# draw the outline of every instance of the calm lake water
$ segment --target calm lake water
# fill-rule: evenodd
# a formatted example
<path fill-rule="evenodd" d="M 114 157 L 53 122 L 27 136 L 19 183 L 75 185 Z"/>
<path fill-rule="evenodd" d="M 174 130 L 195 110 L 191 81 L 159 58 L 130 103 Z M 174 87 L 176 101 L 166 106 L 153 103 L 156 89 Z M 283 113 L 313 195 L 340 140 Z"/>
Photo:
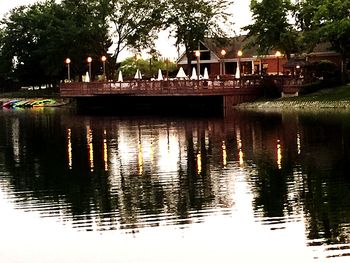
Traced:
<path fill-rule="evenodd" d="M 45 262 L 211 262 L 350 262 L 350 113 L 265 113 L 235 112 L 228 117 L 158 117 L 79 115 L 64 109 L 0 110 L 0 262 L 32 263 Z"/>

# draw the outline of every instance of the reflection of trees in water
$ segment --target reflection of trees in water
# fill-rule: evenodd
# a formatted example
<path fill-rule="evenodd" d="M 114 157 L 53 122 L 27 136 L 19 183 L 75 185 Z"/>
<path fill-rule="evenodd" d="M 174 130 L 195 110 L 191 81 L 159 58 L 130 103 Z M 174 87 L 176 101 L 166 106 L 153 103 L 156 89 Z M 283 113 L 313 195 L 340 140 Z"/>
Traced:
<path fill-rule="evenodd" d="M 19 120 L 17 139 L 20 146 L 18 158 L 14 158 L 11 126 L 15 118 L 2 119 L 3 134 L 1 144 L 9 146 L 0 150 L 5 153 L 6 170 L 10 172 L 8 179 L 14 191 L 19 208 L 30 209 L 42 212 L 44 216 L 63 216 L 62 220 L 87 228 L 99 227 L 104 229 L 115 228 L 132 228 L 142 225 L 157 225 L 161 221 L 173 220 L 170 224 L 183 223 L 192 218 L 200 210 L 215 208 L 217 200 L 223 201 L 221 208 L 230 203 L 228 194 L 213 190 L 212 186 L 217 180 L 211 178 L 222 176 L 217 172 L 211 172 L 209 168 L 217 164 L 211 163 L 209 154 L 213 148 L 222 146 L 210 143 L 212 138 L 208 135 L 208 125 L 216 125 L 214 121 L 194 121 L 190 120 L 176 122 L 145 120 L 114 120 L 110 118 L 68 117 L 59 114 L 41 115 L 17 115 Z M 136 150 L 140 139 L 146 141 L 152 139 L 152 148 L 160 147 L 160 135 L 164 130 L 164 122 L 168 133 L 178 134 L 180 148 L 176 170 L 167 174 L 155 163 L 163 157 L 156 153 L 154 158 L 144 156 L 141 175 L 137 150 L 130 153 L 123 152 L 119 144 L 122 129 L 128 135 L 127 142 Z M 197 158 L 201 158 L 201 172 L 198 173 Z M 131 159 L 126 162 L 121 160 L 123 153 Z M 196 136 L 196 143 L 192 142 L 194 132 Z M 109 159 L 106 167 L 106 151 Z M 70 153 L 68 154 L 68 133 Z"/>
<path fill-rule="evenodd" d="M 285 217 L 285 210 L 287 202 L 287 194 L 286 175 L 281 172 L 275 164 L 274 160 L 269 159 L 265 156 L 261 156 L 257 161 L 258 173 L 254 180 L 256 195 L 254 203 L 255 208 L 258 212 L 262 209 L 263 217 Z"/>
<path fill-rule="evenodd" d="M 306 118 L 302 119 L 305 139 L 308 143 L 305 146 L 304 158 L 302 160 L 303 173 L 308 174 L 304 181 L 308 191 L 305 192 L 305 209 L 308 215 L 307 222 L 308 237 L 311 239 L 326 239 L 323 241 L 330 244 L 350 241 L 349 231 L 350 213 L 350 192 L 349 163 L 349 128 L 348 123 L 349 117 L 345 118 L 337 118 L 340 116 L 335 115 L 325 119 L 321 119 Z"/>
<path fill-rule="evenodd" d="M 324 239 L 328 243 L 349 242 L 350 202 L 349 185 L 349 132 L 348 117 L 336 118 L 328 115 L 324 120 L 318 116 L 296 115 L 238 113 L 231 117 L 224 119 L 175 120 L 155 119 L 68 116 L 60 114 L 15 114 L 10 117 L 0 116 L 0 161 L 6 165 L 0 168 L 9 172 L 7 190 L 16 195 L 14 199 L 19 207 L 29 210 L 42 210 L 43 215 L 60 217 L 78 227 L 105 229 L 133 228 L 163 224 L 181 224 L 199 221 L 208 211 L 235 206 L 232 197 L 234 169 L 255 169 L 248 178 L 254 198 L 253 207 L 257 217 L 279 218 L 279 222 L 303 215 L 309 239 Z M 87 144 L 87 126 L 90 126 L 93 151 L 93 169 L 91 169 L 90 150 Z M 71 165 L 69 165 L 67 133 L 70 129 Z"/>
<path fill-rule="evenodd" d="M 258 214 L 270 217 L 283 217 L 288 220 L 287 216 L 299 215 L 303 213 L 306 221 L 306 228 L 309 239 L 317 239 L 321 242 L 336 243 L 349 241 L 349 230 L 348 225 L 350 221 L 350 196 L 349 192 L 350 180 L 348 176 L 349 166 L 349 126 L 344 118 L 337 119 L 332 116 L 328 116 L 324 119 L 311 115 L 293 115 L 284 114 L 282 119 L 278 116 L 271 115 L 272 119 L 263 124 L 257 118 L 254 123 L 255 135 L 252 159 L 256 161 L 258 174 L 252 180 L 254 195 L 254 206 Z M 278 139 L 282 149 L 282 158 L 280 168 L 276 159 L 276 143 Z M 251 136 L 251 132 L 242 136 Z"/>

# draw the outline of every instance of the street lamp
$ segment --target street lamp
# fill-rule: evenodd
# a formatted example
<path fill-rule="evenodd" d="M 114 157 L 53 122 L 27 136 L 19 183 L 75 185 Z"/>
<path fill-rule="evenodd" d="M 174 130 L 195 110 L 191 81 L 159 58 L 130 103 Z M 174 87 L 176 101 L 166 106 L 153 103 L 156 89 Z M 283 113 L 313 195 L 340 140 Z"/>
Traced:
<path fill-rule="evenodd" d="M 277 75 L 279 75 L 279 57 L 281 56 L 281 52 L 280 51 L 276 51 L 275 55 L 277 59 Z"/>
<path fill-rule="evenodd" d="M 301 68 L 299 64 L 297 65 L 296 66 L 296 72 L 295 72 L 298 77 L 300 73 L 300 68 Z M 293 73 L 294 73 L 294 72 L 293 71 Z"/>
<path fill-rule="evenodd" d="M 102 56 L 101 58 L 103 65 L 103 79 L 106 80 L 106 64 L 105 66 L 107 58 L 106 56 Z"/>
<path fill-rule="evenodd" d="M 65 62 L 67 65 L 67 72 L 68 80 L 70 83 L 70 67 L 71 59 L 70 58 L 66 58 Z"/>
<path fill-rule="evenodd" d="M 200 70 L 200 63 L 199 65 L 200 57 L 200 50 L 196 50 L 195 53 L 196 58 L 197 56 L 197 80 L 199 80 Z"/>
<path fill-rule="evenodd" d="M 240 63 L 241 58 L 243 54 L 243 53 L 240 49 L 237 53 L 238 61 L 237 66 L 237 70 L 238 74 L 235 75 L 237 75 L 236 78 L 239 77 L 237 78 L 241 78 Z"/>
<path fill-rule="evenodd" d="M 92 58 L 90 57 L 88 57 L 87 60 L 89 68 L 89 78 L 91 82 L 91 76 L 92 78 L 91 73 L 91 66 Z"/>
<path fill-rule="evenodd" d="M 227 53 L 226 50 L 222 49 L 221 52 L 222 57 L 222 61 L 220 69 L 220 75 L 224 75 L 225 73 L 225 68 L 224 57 L 226 54 Z"/>

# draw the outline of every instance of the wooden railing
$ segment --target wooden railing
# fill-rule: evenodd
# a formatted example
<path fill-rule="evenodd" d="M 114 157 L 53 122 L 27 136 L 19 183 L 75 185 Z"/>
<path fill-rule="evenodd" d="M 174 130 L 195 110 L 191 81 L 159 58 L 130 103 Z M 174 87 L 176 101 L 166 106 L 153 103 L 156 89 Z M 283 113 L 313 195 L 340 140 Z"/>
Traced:
<path fill-rule="evenodd" d="M 62 97 L 81 97 L 92 96 L 113 95 L 136 96 L 202 96 L 225 95 L 233 95 L 256 94 L 260 93 L 261 89 L 261 78 L 259 77 L 249 78 L 217 80 L 168 80 L 164 81 L 136 80 L 120 82 L 78 82 L 64 83 L 60 85 L 60 93 Z"/>
<path fill-rule="evenodd" d="M 283 94 L 298 94 L 301 88 L 302 88 L 306 85 L 313 82 L 310 80 L 306 80 L 302 78 L 284 78 L 281 86 L 281 90 Z"/>

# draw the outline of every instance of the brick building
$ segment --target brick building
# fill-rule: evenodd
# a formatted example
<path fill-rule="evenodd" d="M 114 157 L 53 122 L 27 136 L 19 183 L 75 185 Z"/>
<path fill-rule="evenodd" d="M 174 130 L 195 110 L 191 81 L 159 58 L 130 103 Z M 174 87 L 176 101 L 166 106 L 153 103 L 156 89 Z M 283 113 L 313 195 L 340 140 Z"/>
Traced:
<path fill-rule="evenodd" d="M 262 74 L 281 74 L 285 73 L 284 65 L 288 62 L 285 55 L 276 50 L 272 50 L 269 54 L 263 55 L 258 55 L 256 48 L 246 48 L 245 36 L 234 37 L 236 38 L 225 39 L 226 43 L 221 45 L 210 38 L 200 42 L 199 47 L 200 54 L 198 58 L 193 53 L 191 65 L 191 68 L 197 68 L 197 61 L 199 61 L 201 75 L 203 75 L 205 67 L 207 69 L 210 77 L 214 77 L 221 75 L 236 76 Z M 336 52 L 329 50 L 329 46 L 325 44 L 317 46 L 312 53 L 302 55 L 302 60 L 312 62 L 322 60 L 329 60 L 341 67 L 341 56 Z M 182 66 L 186 72 L 190 72 L 193 69 L 187 70 L 187 58 L 185 52 L 178 58 L 177 62 L 178 66 Z M 299 67 L 296 63 L 295 67 Z"/>

